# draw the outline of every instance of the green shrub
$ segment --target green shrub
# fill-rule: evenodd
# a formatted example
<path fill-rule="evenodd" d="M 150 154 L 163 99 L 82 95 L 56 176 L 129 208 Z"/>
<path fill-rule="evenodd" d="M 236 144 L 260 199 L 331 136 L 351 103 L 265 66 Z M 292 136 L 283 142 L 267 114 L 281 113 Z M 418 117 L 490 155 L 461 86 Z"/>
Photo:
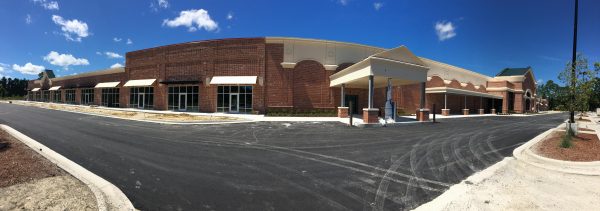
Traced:
<path fill-rule="evenodd" d="M 573 129 L 568 129 L 565 134 L 565 135 L 562 139 L 561 144 L 560 142 L 560 147 L 565 148 L 570 148 L 572 145 L 572 138 L 574 134 L 575 133 L 571 130 Z"/>

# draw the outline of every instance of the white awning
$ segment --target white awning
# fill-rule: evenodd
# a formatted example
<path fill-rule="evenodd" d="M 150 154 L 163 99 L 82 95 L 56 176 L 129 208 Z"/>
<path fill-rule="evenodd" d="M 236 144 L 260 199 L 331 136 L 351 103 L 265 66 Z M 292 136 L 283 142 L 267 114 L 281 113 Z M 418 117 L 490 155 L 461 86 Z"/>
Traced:
<path fill-rule="evenodd" d="M 50 91 L 54 91 L 58 90 L 61 86 L 54 86 L 49 89 Z"/>
<path fill-rule="evenodd" d="M 224 85 L 231 84 L 256 84 L 257 78 L 257 76 L 215 76 L 211 78 L 210 84 L 219 84 L 221 85 L 226 84 Z"/>
<path fill-rule="evenodd" d="M 120 82 L 102 82 L 104 83 L 99 83 L 94 87 L 97 88 L 113 88 L 117 86 Z"/>
<path fill-rule="evenodd" d="M 40 88 L 35 88 L 31 90 L 31 91 L 35 92 L 40 90 Z"/>
<path fill-rule="evenodd" d="M 124 85 L 124 87 L 144 86 L 150 86 L 157 80 L 155 79 L 142 79 L 140 80 L 131 80 L 127 81 Z"/>

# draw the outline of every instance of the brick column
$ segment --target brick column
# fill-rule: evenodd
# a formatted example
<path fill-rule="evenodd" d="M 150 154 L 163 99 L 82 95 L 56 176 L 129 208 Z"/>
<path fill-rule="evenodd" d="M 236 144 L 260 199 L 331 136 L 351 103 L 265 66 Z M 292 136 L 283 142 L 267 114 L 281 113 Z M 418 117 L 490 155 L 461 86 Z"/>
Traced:
<path fill-rule="evenodd" d="M 378 115 L 379 111 L 379 109 L 375 108 L 370 108 L 372 109 L 366 108 L 364 108 L 363 111 L 363 120 L 365 124 L 374 124 L 379 123 Z"/>
<path fill-rule="evenodd" d="M 450 114 L 450 109 L 442 109 L 442 115 L 445 116 L 449 116 Z"/>
<path fill-rule="evenodd" d="M 348 118 L 349 114 L 349 108 L 347 107 L 338 107 L 338 117 L 343 118 Z"/>
<path fill-rule="evenodd" d="M 508 99 L 509 97 L 508 92 L 503 92 L 502 95 L 503 95 L 502 104 L 502 113 L 506 114 L 507 112 L 508 114 L 508 103 L 509 99 Z"/>
<path fill-rule="evenodd" d="M 430 113 L 429 109 L 420 109 L 416 111 L 416 117 L 417 121 L 428 121 L 429 119 L 429 111 Z"/>

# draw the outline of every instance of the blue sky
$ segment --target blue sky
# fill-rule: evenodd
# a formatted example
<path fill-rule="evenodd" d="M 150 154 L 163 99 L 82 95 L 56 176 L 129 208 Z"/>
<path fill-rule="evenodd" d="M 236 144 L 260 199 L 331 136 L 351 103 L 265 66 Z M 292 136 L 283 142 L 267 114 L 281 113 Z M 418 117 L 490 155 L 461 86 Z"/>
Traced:
<path fill-rule="evenodd" d="M 32 79 L 42 66 L 53 70 L 60 76 L 107 68 L 116 64 L 124 64 L 124 54 L 129 51 L 176 43 L 198 40 L 238 37 L 282 36 L 325 39 L 352 42 L 388 48 L 404 45 L 418 55 L 493 76 L 503 68 L 533 66 L 537 80 L 555 80 L 558 73 L 570 59 L 572 41 L 573 1 L 561 0 L 505 0 L 501 1 L 451 0 L 314 0 L 292 1 L 200 0 L 196 1 L 180 0 L 115 0 L 93 1 L 67 0 L 2 0 L 0 4 L 0 25 L 4 26 L 0 36 L 0 75 Z M 578 51 L 585 53 L 591 61 L 600 61 L 600 17 L 600 13 L 594 8 L 600 8 L 600 0 L 580 0 L 579 44 Z"/>

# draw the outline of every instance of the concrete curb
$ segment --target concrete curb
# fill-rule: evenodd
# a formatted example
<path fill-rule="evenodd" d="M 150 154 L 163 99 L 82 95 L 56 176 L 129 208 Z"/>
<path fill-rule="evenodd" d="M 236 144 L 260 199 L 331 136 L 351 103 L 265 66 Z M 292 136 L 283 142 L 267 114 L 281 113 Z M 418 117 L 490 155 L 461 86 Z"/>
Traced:
<path fill-rule="evenodd" d="M 0 128 L 4 130 L 14 137 L 22 142 L 61 168 L 81 181 L 89 187 L 93 193 L 97 201 L 98 209 L 101 211 L 114 210 L 135 210 L 135 209 L 130 201 L 121 190 L 114 185 L 79 165 L 38 142 L 23 134 L 7 125 L 0 124 Z"/>
<path fill-rule="evenodd" d="M 517 148 L 513 152 L 513 156 L 518 160 L 528 164 L 549 170 L 571 174 L 575 174 L 593 176 L 600 176 L 600 161 L 587 162 L 583 162 L 565 161 L 548 158 L 538 155 L 531 150 L 532 145 L 533 146 L 555 131 L 561 129 L 565 127 L 563 122 L 558 127 L 550 129 L 543 133 L 537 136 L 533 139 L 529 141 Z M 598 132 L 597 128 L 595 132 Z"/>
<path fill-rule="evenodd" d="M 423 204 L 413 210 L 418 211 L 422 211 L 441 210 L 445 208 L 451 202 L 467 193 L 471 188 L 470 186 L 476 185 L 495 174 L 497 171 L 505 166 L 512 160 L 515 158 L 509 157 L 505 157 L 504 159 L 489 167 L 470 176 L 459 183 L 452 186 L 446 191 L 442 194 L 431 201 L 427 203 Z"/>

